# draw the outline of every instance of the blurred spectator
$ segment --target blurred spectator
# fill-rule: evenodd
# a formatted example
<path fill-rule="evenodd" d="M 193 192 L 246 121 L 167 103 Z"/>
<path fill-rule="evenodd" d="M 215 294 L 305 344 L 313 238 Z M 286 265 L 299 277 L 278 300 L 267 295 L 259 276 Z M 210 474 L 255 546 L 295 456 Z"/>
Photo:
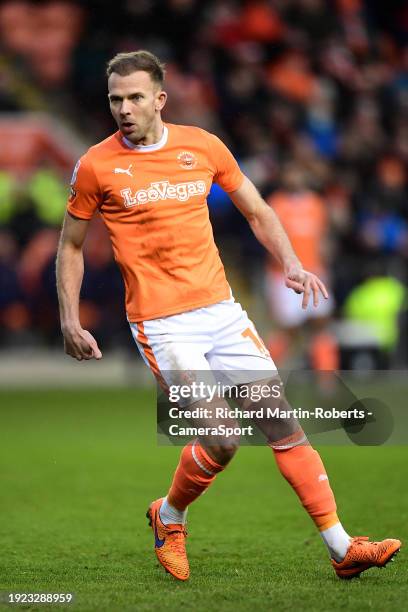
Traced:
<path fill-rule="evenodd" d="M 289 99 L 299 103 L 305 104 L 309 102 L 313 95 L 315 87 L 317 86 L 315 77 L 311 71 L 308 57 L 297 51 L 290 51 L 280 58 L 279 62 L 274 62 L 268 70 L 268 84 L 275 90 Z"/>
<path fill-rule="evenodd" d="M 21 284 L 18 273 L 18 246 L 12 234 L 6 231 L 1 231 L 0 234 L 0 334 L 0 340 L 4 342 L 10 340 L 10 333 L 16 334 L 27 329 L 31 322 L 31 318 L 27 306 L 25 302 Z"/>
<path fill-rule="evenodd" d="M 328 329 L 328 322 L 333 309 L 333 299 L 324 300 L 320 298 L 318 307 L 314 307 L 312 301 L 304 311 L 301 307 L 302 296 L 286 288 L 282 272 L 274 259 L 269 257 L 266 274 L 266 293 L 271 314 L 280 331 L 271 337 L 269 347 L 273 358 L 280 363 L 286 358 L 290 357 L 296 343 L 300 342 L 300 335 L 305 323 L 309 320 L 313 325 L 313 332 L 309 344 L 309 363 L 318 370 L 337 369 L 339 365 L 335 339 Z M 328 282 L 327 253 L 330 221 L 325 203 L 318 195 L 309 188 L 306 174 L 303 168 L 291 162 L 282 169 L 282 188 L 272 194 L 268 199 L 268 203 L 273 207 L 289 237 L 296 253 L 307 271 L 315 273 L 326 283 Z"/>
<path fill-rule="evenodd" d="M 20 0 L 9 0 L 0 6 L 0 37 L 5 50 L 22 58 L 26 61 L 38 83 L 45 87 L 55 87 L 66 81 L 70 74 L 71 54 L 82 30 L 83 12 L 80 6 L 68 1 L 56 0 L 43 3 L 39 3 Z"/>
<path fill-rule="evenodd" d="M 360 343 L 364 345 L 364 338 L 368 333 L 372 334 L 380 351 L 380 367 L 389 367 L 393 353 L 397 347 L 399 339 L 399 322 L 401 313 L 407 309 L 407 289 L 397 278 L 381 276 L 373 276 L 367 278 L 350 293 L 344 306 L 344 313 L 346 320 L 359 324 L 354 329 L 354 343 L 358 343 L 360 335 Z M 374 369 L 377 364 L 373 364 Z"/>
<path fill-rule="evenodd" d="M 376 173 L 371 183 L 356 196 L 356 219 L 358 244 L 369 253 L 375 255 L 400 255 L 404 258 L 408 258 L 408 213 L 405 168 L 401 161 L 393 156 L 385 156 L 378 161 L 376 167 Z"/>

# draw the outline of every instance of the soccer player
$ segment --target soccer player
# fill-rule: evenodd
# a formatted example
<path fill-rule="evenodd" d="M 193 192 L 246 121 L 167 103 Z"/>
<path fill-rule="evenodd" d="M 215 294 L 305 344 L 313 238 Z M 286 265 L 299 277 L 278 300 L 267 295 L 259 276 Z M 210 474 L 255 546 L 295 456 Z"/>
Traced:
<path fill-rule="evenodd" d="M 107 70 L 110 108 L 119 130 L 105 140 L 90 148 L 74 167 L 71 190 L 57 257 L 57 280 L 61 321 L 66 353 L 79 360 L 100 359 L 102 354 L 94 337 L 80 326 L 79 299 L 84 267 L 82 249 L 89 221 L 97 210 L 101 214 L 110 234 L 115 258 L 122 272 L 126 289 L 126 312 L 133 336 L 144 360 L 165 388 L 168 371 L 239 371 L 276 373 L 275 365 L 241 306 L 233 299 L 213 237 L 206 201 L 212 182 L 216 182 L 227 192 L 236 206 L 247 219 L 257 239 L 279 262 L 284 272 L 286 287 L 303 294 L 302 306 L 306 308 L 311 298 L 317 306 L 320 292 L 327 300 L 327 290 L 317 276 L 304 270 L 274 212 L 263 200 L 250 180 L 244 176 L 230 151 L 217 137 L 199 128 L 162 123 L 161 114 L 167 96 L 163 89 L 164 69 L 158 58 L 146 51 L 117 54 L 109 63 Z M 350 578 L 371 567 L 385 565 L 401 547 L 400 540 L 389 539 L 376 543 L 364 538 L 350 538 L 337 517 L 335 500 L 320 456 L 308 443 L 301 429 L 297 428 L 290 434 L 270 442 L 278 467 L 295 491 L 320 532 L 338 577 Z M 167 496 L 151 503 L 147 514 L 154 533 L 156 554 L 163 567 L 180 581 L 190 577 L 185 545 L 187 507 L 207 489 L 237 451 L 238 441 L 208 445 L 201 438 L 184 447 Z"/>
<path fill-rule="evenodd" d="M 275 258 L 269 256 L 266 268 L 266 297 L 271 314 L 280 331 L 271 340 L 268 346 L 275 359 L 279 358 L 283 360 L 285 356 L 301 338 L 306 323 L 311 324 L 307 328 L 309 335 L 308 357 L 312 367 L 318 370 L 339 370 L 339 358 L 336 338 L 329 332 L 328 325 L 334 305 L 333 299 L 320 301 L 316 308 L 311 303 L 307 309 L 299 308 L 299 296 L 287 291 L 283 278 L 282 271 Z M 324 253 L 327 248 L 329 221 L 325 203 L 321 197 L 307 186 L 307 175 L 300 165 L 292 162 L 284 165 L 281 174 L 281 188 L 265 199 L 280 219 L 297 255 L 306 269 L 326 281 L 328 274 Z"/>

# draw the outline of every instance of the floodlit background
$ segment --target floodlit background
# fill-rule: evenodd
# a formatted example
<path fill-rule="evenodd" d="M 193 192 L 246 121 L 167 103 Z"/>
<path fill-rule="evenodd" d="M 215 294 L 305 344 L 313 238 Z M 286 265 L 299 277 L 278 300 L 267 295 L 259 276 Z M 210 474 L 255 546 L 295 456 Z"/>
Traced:
<path fill-rule="evenodd" d="M 285 367 L 350 368 L 399 367 L 407 364 L 406 297 L 408 246 L 407 168 L 408 153 L 407 6 L 403 1 L 357 0 L 286 0 L 266 1 L 130 0 L 111 3 L 91 2 L 5 0 L 0 7 L 0 345 L 3 357 L 3 380 L 8 378 L 19 363 L 20 376 L 26 362 L 47 377 L 47 356 L 52 355 L 52 367 L 65 363 L 64 376 L 73 369 L 63 358 L 55 289 L 54 258 L 73 165 L 85 149 L 115 131 L 106 98 L 105 62 L 116 52 L 145 48 L 159 55 L 167 66 L 166 89 L 170 97 L 163 117 L 169 122 L 198 125 L 219 135 L 235 154 L 241 166 L 279 214 L 305 266 L 326 278 L 332 293 L 331 311 L 308 323 L 288 314 L 285 301 L 294 298 L 283 286 L 278 271 L 252 235 L 245 221 L 220 189 L 214 187 L 209 203 L 216 237 L 235 295 L 248 309 L 278 364 Z M 95 218 L 86 245 L 86 269 L 81 302 L 81 323 L 95 334 L 110 365 L 99 367 L 124 380 L 134 376 L 139 362 L 125 321 L 122 284 L 102 222 Z M 125 365 L 133 358 L 133 375 Z"/>

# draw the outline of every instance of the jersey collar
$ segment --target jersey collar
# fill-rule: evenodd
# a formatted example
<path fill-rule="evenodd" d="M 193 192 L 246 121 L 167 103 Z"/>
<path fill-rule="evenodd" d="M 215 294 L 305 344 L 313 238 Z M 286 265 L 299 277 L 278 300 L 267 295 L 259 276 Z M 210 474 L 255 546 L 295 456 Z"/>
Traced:
<path fill-rule="evenodd" d="M 129 148 L 136 151 L 141 152 L 150 152 L 158 150 L 165 146 L 167 142 L 168 138 L 168 129 L 165 124 L 163 127 L 163 133 L 159 141 L 150 145 L 136 145 L 130 142 L 127 138 L 123 136 L 122 139 L 123 143 Z"/>

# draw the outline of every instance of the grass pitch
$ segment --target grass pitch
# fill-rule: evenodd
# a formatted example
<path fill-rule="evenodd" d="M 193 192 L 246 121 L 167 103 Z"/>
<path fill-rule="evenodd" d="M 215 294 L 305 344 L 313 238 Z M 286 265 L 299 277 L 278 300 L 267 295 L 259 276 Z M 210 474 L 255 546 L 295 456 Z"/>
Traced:
<path fill-rule="evenodd" d="M 144 515 L 150 501 L 166 493 L 181 449 L 156 445 L 154 392 L 134 390 L 0 392 L 0 499 L 1 517 L 0 592 L 74 592 L 74 604 L 57 606 L 58 610 L 171 611 L 322 610 L 392 610 L 404 608 L 408 599 L 407 567 L 404 548 L 398 558 L 384 570 L 371 569 L 358 580 L 343 582 L 335 577 L 319 535 L 288 485 L 277 472 L 270 449 L 243 447 L 228 468 L 205 495 L 190 508 L 188 548 L 191 567 L 191 581 L 180 584 L 164 573 L 153 555 L 153 537 Z M 320 449 L 334 488 L 343 524 L 353 534 L 379 538 L 396 536 L 408 542 L 407 448 L 399 447 L 344 447 Z M 32 610 L 48 608 L 45 604 L 19 607 Z"/>

